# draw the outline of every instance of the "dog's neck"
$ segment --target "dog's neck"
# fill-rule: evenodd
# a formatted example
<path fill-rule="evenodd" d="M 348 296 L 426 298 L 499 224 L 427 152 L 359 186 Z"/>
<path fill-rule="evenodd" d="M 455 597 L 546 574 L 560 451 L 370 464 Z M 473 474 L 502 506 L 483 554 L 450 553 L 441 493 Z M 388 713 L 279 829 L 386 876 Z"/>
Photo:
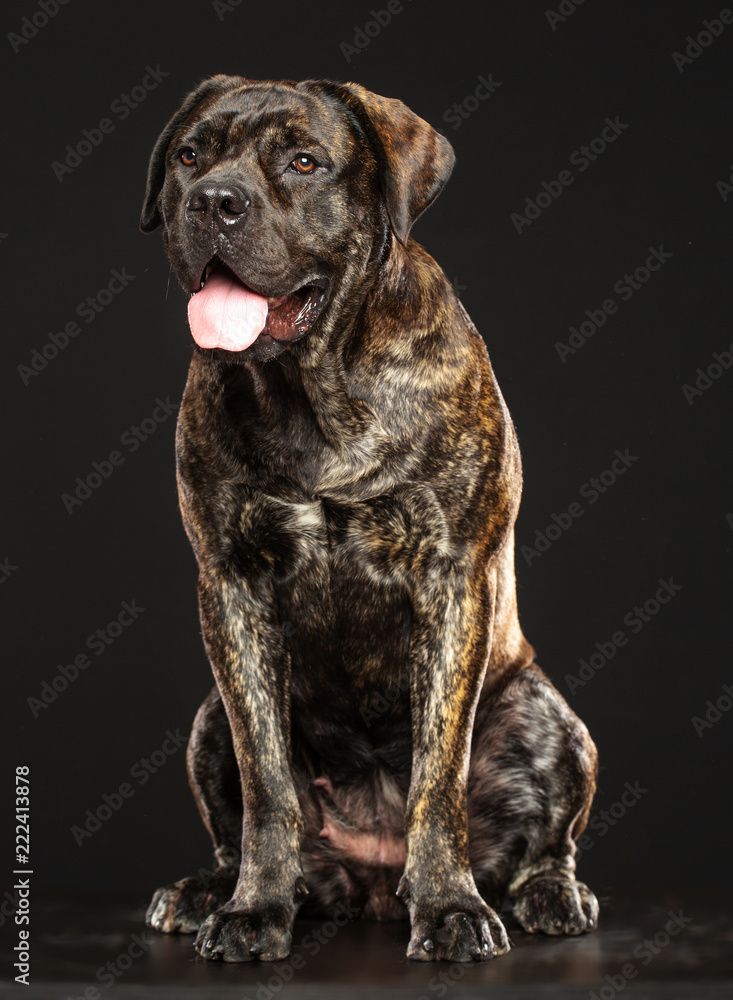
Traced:
<path fill-rule="evenodd" d="M 307 453 L 307 488 L 356 498 L 388 490 L 395 477 L 410 471 L 404 465 L 415 452 L 415 442 L 430 432 L 439 410 L 435 403 L 465 378 L 473 357 L 461 332 L 460 308 L 451 291 L 448 297 L 451 309 L 436 310 L 431 303 L 445 301 L 446 276 L 422 247 L 411 241 L 404 247 L 394 241 L 387 259 L 372 278 L 368 275 L 357 296 L 351 288 L 348 294 L 359 303 L 346 321 L 309 343 L 305 339 L 268 362 L 249 361 L 235 365 L 208 360 L 197 353 L 192 362 L 184 405 L 197 407 L 202 419 L 215 420 L 233 452 L 256 449 L 266 455 L 269 464 L 278 459 L 291 476 Z M 398 301 L 401 308 L 399 326 L 384 327 L 383 302 Z M 436 295 L 424 294 L 433 285 Z M 232 439 L 233 427 L 241 440 Z"/>

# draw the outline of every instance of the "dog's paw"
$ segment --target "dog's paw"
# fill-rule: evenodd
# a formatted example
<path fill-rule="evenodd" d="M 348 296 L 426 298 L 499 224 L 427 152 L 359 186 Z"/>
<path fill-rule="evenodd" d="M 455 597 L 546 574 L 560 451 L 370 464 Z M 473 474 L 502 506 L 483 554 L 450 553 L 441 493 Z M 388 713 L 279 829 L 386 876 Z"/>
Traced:
<path fill-rule="evenodd" d="M 156 891 L 145 915 L 145 923 L 155 930 L 166 933 L 195 933 L 206 918 L 230 899 L 236 884 L 236 871 L 226 871 L 203 877 L 197 876 L 186 878 Z"/>
<path fill-rule="evenodd" d="M 200 928 L 194 946 L 202 957 L 209 960 L 222 960 L 228 962 L 244 962 L 254 960 L 273 961 L 286 958 L 290 950 L 294 908 L 283 906 L 272 906 L 255 910 L 237 910 L 224 907 L 209 916 Z"/>
<path fill-rule="evenodd" d="M 476 894 L 476 897 L 463 898 L 453 903 L 449 901 L 438 908 L 411 903 L 411 938 L 407 953 L 407 958 L 419 961 L 434 961 L 443 960 L 455 962 L 485 961 L 504 954 L 510 950 L 510 942 L 502 922 L 496 913 Z"/>
<path fill-rule="evenodd" d="M 550 935 L 577 935 L 591 931 L 597 926 L 599 909 L 596 897 L 586 885 L 571 878 L 549 874 L 535 876 L 521 887 L 513 907 L 514 916 L 525 931 L 532 933 L 540 932 Z"/>

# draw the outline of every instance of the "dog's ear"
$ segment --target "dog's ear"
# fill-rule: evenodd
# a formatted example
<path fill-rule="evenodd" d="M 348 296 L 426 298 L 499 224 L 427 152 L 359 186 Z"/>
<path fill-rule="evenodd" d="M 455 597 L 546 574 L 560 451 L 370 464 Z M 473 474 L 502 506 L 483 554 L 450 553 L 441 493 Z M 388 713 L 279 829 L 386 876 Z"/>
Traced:
<path fill-rule="evenodd" d="M 344 101 L 358 117 L 370 140 L 378 158 L 386 207 L 392 229 L 401 243 L 405 244 L 412 224 L 436 198 L 449 178 L 455 162 L 455 153 L 449 141 L 399 100 L 379 96 L 354 83 L 340 85 Z"/>
<path fill-rule="evenodd" d="M 194 90 L 188 94 L 180 108 L 170 120 L 159 137 L 153 150 L 149 164 L 145 197 L 140 222 L 141 232 L 148 233 L 154 231 L 162 222 L 157 202 L 165 180 L 165 167 L 166 155 L 171 141 L 176 132 L 189 116 L 199 105 L 232 89 L 243 86 L 246 82 L 245 78 L 223 75 L 218 75 L 205 80 Z"/>

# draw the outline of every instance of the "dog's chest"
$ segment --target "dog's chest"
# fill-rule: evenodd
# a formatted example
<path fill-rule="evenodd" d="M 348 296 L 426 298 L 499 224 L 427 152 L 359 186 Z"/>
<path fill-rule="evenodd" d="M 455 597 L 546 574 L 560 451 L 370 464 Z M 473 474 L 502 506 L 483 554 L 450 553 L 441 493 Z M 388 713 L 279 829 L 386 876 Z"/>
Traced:
<path fill-rule="evenodd" d="M 242 574 L 261 575 L 273 589 L 279 622 L 290 649 L 294 687 L 306 698 L 320 699 L 348 692 L 367 699 L 371 690 L 383 689 L 400 676 L 406 665 L 411 623 L 411 603 L 406 581 L 426 542 L 425 526 L 416 534 L 415 518 L 406 495 L 380 497 L 357 503 L 340 503 L 318 499 L 294 502 L 262 493 L 252 493 L 242 507 L 235 544 L 240 545 L 235 557 Z"/>

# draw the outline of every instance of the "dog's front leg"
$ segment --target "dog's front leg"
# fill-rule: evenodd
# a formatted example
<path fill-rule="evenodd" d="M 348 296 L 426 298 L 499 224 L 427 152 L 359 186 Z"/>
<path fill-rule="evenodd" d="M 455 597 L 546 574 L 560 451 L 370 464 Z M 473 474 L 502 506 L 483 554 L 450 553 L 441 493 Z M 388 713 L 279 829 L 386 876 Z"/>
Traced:
<path fill-rule="evenodd" d="M 479 896 L 469 864 L 466 807 L 466 780 L 475 709 L 488 662 L 494 594 L 493 576 L 479 563 L 469 572 L 451 563 L 420 575 L 420 582 L 413 591 L 413 623 L 410 652 L 413 751 L 412 774 L 406 814 L 407 860 L 398 891 L 408 907 L 411 920 L 411 937 L 407 956 L 419 960 L 473 961 L 489 959 L 510 949 L 508 939 L 501 921 Z"/>
<path fill-rule="evenodd" d="M 266 577 L 253 580 L 227 573 L 202 572 L 199 587 L 201 617 L 206 647 L 229 720 L 241 779 L 244 816 L 240 875 L 232 899 L 203 922 L 196 941 L 197 950 L 206 958 L 236 961 L 283 959 L 289 952 L 298 896 L 305 891 L 299 855 L 302 820 L 289 768 L 289 656 Z"/>

